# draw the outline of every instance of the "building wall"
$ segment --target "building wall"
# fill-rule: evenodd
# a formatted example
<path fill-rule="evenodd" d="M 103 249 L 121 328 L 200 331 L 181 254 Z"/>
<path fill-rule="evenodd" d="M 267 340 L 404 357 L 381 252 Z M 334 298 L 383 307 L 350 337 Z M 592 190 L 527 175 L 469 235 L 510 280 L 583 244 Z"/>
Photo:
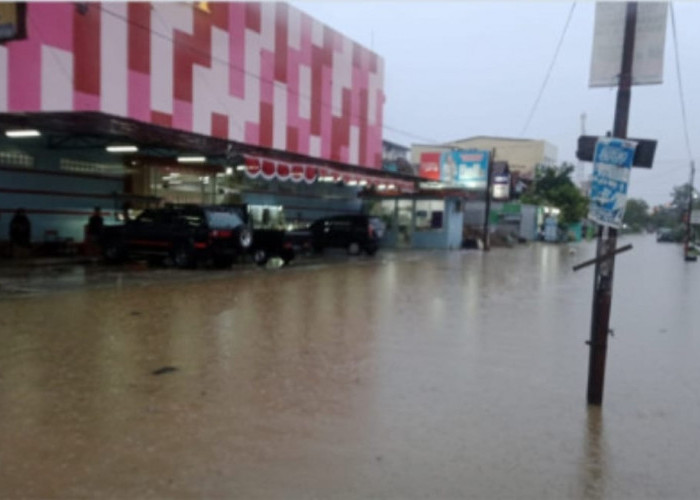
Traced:
<path fill-rule="evenodd" d="M 86 3 L 80 10 L 72 3 L 32 3 L 28 4 L 27 27 L 28 39 L 0 45 L 0 112 L 69 111 L 97 111 L 179 129 L 381 169 L 384 65 L 381 57 L 285 3 L 223 2 Z"/>
<path fill-rule="evenodd" d="M 477 137 L 438 145 L 413 145 L 411 149 L 412 161 L 416 163 L 420 162 L 421 152 L 439 152 L 448 150 L 452 148 L 490 150 L 495 148 L 495 154 L 494 161 L 504 161 L 508 162 L 510 170 L 533 178 L 536 165 L 540 164 L 547 165 L 555 165 L 557 161 L 557 150 L 555 146 L 543 140 L 514 139 L 489 137 Z"/>
<path fill-rule="evenodd" d="M 9 223 L 15 210 L 24 207 L 32 224 L 32 242 L 37 243 L 44 241 L 47 231 L 57 231 L 60 238 L 71 238 L 76 242 L 83 241 L 84 227 L 95 205 L 102 208 L 106 224 L 116 223 L 115 212 L 121 204 L 115 200 L 114 194 L 122 193 L 124 188 L 124 176 L 91 172 L 91 167 L 102 167 L 116 171 L 121 168 L 121 164 L 109 164 L 115 158 L 86 157 L 84 151 L 66 151 L 60 156 L 44 148 L 25 145 L 20 149 L 9 144 L 7 140 L 0 139 L 0 241 L 9 240 Z M 17 161 L 24 158 L 29 161 Z"/>

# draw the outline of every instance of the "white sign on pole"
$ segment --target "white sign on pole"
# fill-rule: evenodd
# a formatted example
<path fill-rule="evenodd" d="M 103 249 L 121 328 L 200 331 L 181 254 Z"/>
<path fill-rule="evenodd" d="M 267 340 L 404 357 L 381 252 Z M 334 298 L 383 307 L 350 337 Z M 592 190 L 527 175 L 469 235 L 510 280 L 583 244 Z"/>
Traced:
<path fill-rule="evenodd" d="M 700 225 L 700 209 L 693 209 L 691 212 L 691 219 L 690 221 L 692 225 Z"/>
<path fill-rule="evenodd" d="M 618 87 L 622 61 L 623 43 L 627 2 L 598 2 L 596 6 L 594 35 L 589 87 Z M 667 2 L 638 2 L 632 71 L 632 85 L 662 84 L 664 50 L 666 30 Z"/>

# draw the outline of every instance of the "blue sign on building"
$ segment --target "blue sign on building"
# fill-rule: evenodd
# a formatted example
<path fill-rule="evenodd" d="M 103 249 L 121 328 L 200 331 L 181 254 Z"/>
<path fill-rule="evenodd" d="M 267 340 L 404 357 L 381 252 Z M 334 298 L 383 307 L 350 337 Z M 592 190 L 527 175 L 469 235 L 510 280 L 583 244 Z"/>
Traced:
<path fill-rule="evenodd" d="M 473 150 L 456 150 L 443 152 L 440 159 L 441 176 L 440 177 L 442 181 L 456 184 L 469 189 L 486 189 L 487 181 L 487 175 L 490 151 L 477 150 Z"/>
<path fill-rule="evenodd" d="M 590 194 L 589 219 L 601 225 L 617 228 L 621 226 L 627 200 L 627 192 L 630 174 L 637 142 L 614 138 L 600 138 L 596 144 L 594 155 L 594 169 Z"/>

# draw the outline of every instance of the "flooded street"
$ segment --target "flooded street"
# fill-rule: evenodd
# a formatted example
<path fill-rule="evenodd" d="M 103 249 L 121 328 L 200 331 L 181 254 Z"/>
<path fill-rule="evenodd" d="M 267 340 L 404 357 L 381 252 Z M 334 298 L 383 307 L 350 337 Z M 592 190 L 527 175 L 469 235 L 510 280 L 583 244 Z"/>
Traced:
<path fill-rule="evenodd" d="M 0 498 L 301 498 L 666 499 L 700 499 L 700 264 L 684 263 L 680 245 L 657 243 L 651 235 L 621 238 L 635 247 L 617 258 L 605 392 L 603 409 L 587 408 L 586 392 L 593 267 L 573 273 L 572 266 L 593 256 L 593 242 L 570 247 L 538 244 L 491 251 L 396 253 L 274 270 L 250 269 L 190 273 L 167 270 L 97 271 L 87 280 L 84 270 L 3 277 L 0 311 Z"/>

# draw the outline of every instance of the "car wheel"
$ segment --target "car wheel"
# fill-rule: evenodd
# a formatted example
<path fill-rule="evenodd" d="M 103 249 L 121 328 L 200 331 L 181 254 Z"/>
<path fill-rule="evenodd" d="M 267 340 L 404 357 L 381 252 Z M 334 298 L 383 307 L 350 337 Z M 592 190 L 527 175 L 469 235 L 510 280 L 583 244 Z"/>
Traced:
<path fill-rule="evenodd" d="M 175 266 L 181 269 L 186 269 L 194 267 L 195 261 L 193 252 L 190 246 L 186 244 L 182 244 L 177 247 L 174 252 L 172 258 L 173 262 Z"/>
<path fill-rule="evenodd" d="M 238 236 L 239 244 L 242 249 L 247 249 L 252 245 L 253 239 L 252 233 L 250 229 L 246 227 L 240 229 Z"/>
<path fill-rule="evenodd" d="M 103 249 L 103 256 L 105 260 L 109 263 L 119 263 L 125 259 L 125 252 L 123 247 L 120 243 L 116 242 L 108 242 Z"/>
<path fill-rule="evenodd" d="M 253 254 L 253 259 L 256 264 L 260 266 L 264 266 L 267 262 L 268 258 L 267 252 L 263 249 L 256 249 Z"/>
<path fill-rule="evenodd" d="M 360 244 L 357 242 L 351 242 L 348 246 L 347 248 L 348 254 L 353 255 L 357 255 L 360 253 L 361 249 Z"/>

